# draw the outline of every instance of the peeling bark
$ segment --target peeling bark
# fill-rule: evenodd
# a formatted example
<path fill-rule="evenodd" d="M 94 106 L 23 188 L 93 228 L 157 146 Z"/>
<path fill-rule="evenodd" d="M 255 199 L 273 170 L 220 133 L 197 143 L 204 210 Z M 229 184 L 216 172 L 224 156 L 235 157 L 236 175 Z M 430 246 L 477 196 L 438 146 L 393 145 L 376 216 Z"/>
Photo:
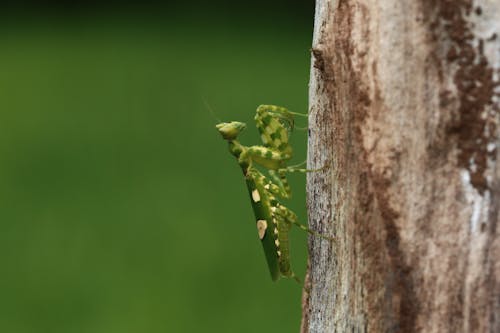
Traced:
<path fill-rule="evenodd" d="M 309 239 L 310 260 L 303 300 L 302 332 L 500 332 L 500 235 L 498 230 L 500 199 L 499 130 L 500 108 L 500 2 L 493 0 L 422 0 L 386 1 L 317 0 L 312 53 L 310 91 L 309 168 L 329 167 L 324 171 L 309 174 L 307 182 L 309 221 L 312 228 L 336 238 L 334 243 L 315 237 Z"/>

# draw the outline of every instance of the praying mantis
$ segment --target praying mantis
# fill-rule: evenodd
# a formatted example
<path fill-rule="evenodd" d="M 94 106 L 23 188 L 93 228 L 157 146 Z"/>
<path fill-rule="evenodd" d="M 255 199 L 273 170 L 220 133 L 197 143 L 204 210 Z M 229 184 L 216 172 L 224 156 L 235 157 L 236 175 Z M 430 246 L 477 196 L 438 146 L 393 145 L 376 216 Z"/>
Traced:
<path fill-rule="evenodd" d="M 306 172 L 319 170 L 300 169 L 293 167 L 288 167 L 287 163 L 292 157 L 292 148 L 289 142 L 289 135 L 294 128 L 294 115 L 307 116 L 292 112 L 283 107 L 272 105 L 261 105 L 256 109 L 255 121 L 263 145 L 245 146 L 236 140 L 240 134 L 246 127 L 245 123 L 235 121 L 219 123 L 216 127 L 221 135 L 229 144 L 229 151 L 237 160 L 244 175 L 256 221 L 257 232 L 262 244 L 272 280 L 276 281 L 281 277 L 292 278 L 301 283 L 291 268 L 289 245 L 289 232 L 293 224 L 303 230 L 326 239 L 332 240 L 332 238 L 319 234 L 299 223 L 297 216 L 294 212 L 282 204 L 278 199 L 289 199 L 291 195 L 291 190 L 286 177 L 287 172 Z M 268 178 L 258 169 L 257 165 L 267 170 Z"/>

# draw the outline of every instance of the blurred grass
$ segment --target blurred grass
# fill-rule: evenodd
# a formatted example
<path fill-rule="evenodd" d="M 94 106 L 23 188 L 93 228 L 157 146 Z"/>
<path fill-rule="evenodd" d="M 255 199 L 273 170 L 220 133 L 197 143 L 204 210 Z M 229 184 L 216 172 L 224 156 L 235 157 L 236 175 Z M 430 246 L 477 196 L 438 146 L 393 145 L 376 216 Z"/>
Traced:
<path fill-rule="evenodd" d="M 283 105 L 300 112 L 307 111 L 310 29 L 285 18 L 278 21 L 248 19 L 214 23 L 197 19 L 161 21 L 127 17 L 120 18 L 65 20 L 46 22 L 4 22 L 0 28 L 0 200 L 0 332 L 90 332 L 94 333 L 159 332 L 297 332 L 300 322 L 301 287 L 293 281 L 271 282 L 255 227 L 251 208 L 240 169 L 214 127 L 216 122 L 202 103 L 204 97 L 222 120 L 244 120 L 250 125 L 241 142 L 254 145 L 258 140 L 252 118 L 257 105 L 265 103 Z M 306 255 L 306 236 L 295 230 L 292 234 L 292 264 L 299 276 L 304 276 Z M 305 215 L 304 175 L 291 175 L 294 197 L 288 204 L 304 221 Z M 306 133 L 296 132 L 293 139 L 297 163 L 305 159 Z"/>

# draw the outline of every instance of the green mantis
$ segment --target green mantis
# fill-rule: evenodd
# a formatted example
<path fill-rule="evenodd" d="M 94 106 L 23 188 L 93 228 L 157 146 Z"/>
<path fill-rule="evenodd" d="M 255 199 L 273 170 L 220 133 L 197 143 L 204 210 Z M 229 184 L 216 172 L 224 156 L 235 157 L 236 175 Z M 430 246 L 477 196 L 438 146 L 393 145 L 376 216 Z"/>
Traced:
<path fill-rule="evenodd" d="M 215 125 L 224 139 L 228 141 L 230 153 L 236 157 L 245 178 L 256 220 L 258 235 L 262 243 L 273 282 L 281 277 L 292 278 L 299 281 L 292 269 L 290 264 L 289 243 L 289 232 L 292 226 L 295 225 L 308 232 L 324 238 L 331 239 L 317 233 L 298 223 L 296 214 L 281 203 L 278 199 L 288 199 L 291 195 L 291 190 L 286 177 L 287 172 L 301 171 L 305 172 L 314 170 L 300 169 L 287 166 L 287 162 L 292 158 L 292 148 L 289 143 L 289 136 L 294 126 L 294 115 L 301 115 L 290 111 L 283 107 L 271 105 L 261 105 L 257 108 L 255 119 L 263 145 L 247 146 L 242 145 L 237 139 L 240 133 L 247 127 L 245 123 L 234 121 Z M 257 165 L 267 170 L 269 178 L 257 169 Z"/>

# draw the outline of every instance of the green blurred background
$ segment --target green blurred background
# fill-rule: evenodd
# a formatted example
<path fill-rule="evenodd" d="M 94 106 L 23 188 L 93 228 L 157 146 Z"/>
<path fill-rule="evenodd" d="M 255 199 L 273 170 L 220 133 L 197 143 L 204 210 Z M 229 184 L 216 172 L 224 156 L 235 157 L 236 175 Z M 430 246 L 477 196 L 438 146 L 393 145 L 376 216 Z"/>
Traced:
<path fill-rule="evenodd" d="M 259 139 L 252 121 L 257 104 L 278 104 L 300 112 L 306 112 L 314 3 L 299 1 L 254 2 L 246 5 L 221 1 L 210 4 L 190 3 L 191 7 L 168 3 L 163 6 L 123 4 L 85 5 L 81 3 L 34 5 L 3 11 L 0 27 L 0 332 L 94 333 L 159 332 L 294 332 L 299 331 L 301 287 L 291 279 L 272 283 L 255 227 L 249 197 L 239 168 L 214 126 L 217 122 L 203 103 L 204 98 L 221 120 L 240 120 L 250 124 L 241 142 L 255 145 Z M 292 264 L 298 276 L 304 277 L 307 252 L 305 234 L 292 231 Z M 287 204 L 305 221 L 305 176 L 291 175 L 294 197 Z M 294 133 L 295 162 L 302 162 L 306 155 L 306 132 Z"/>

